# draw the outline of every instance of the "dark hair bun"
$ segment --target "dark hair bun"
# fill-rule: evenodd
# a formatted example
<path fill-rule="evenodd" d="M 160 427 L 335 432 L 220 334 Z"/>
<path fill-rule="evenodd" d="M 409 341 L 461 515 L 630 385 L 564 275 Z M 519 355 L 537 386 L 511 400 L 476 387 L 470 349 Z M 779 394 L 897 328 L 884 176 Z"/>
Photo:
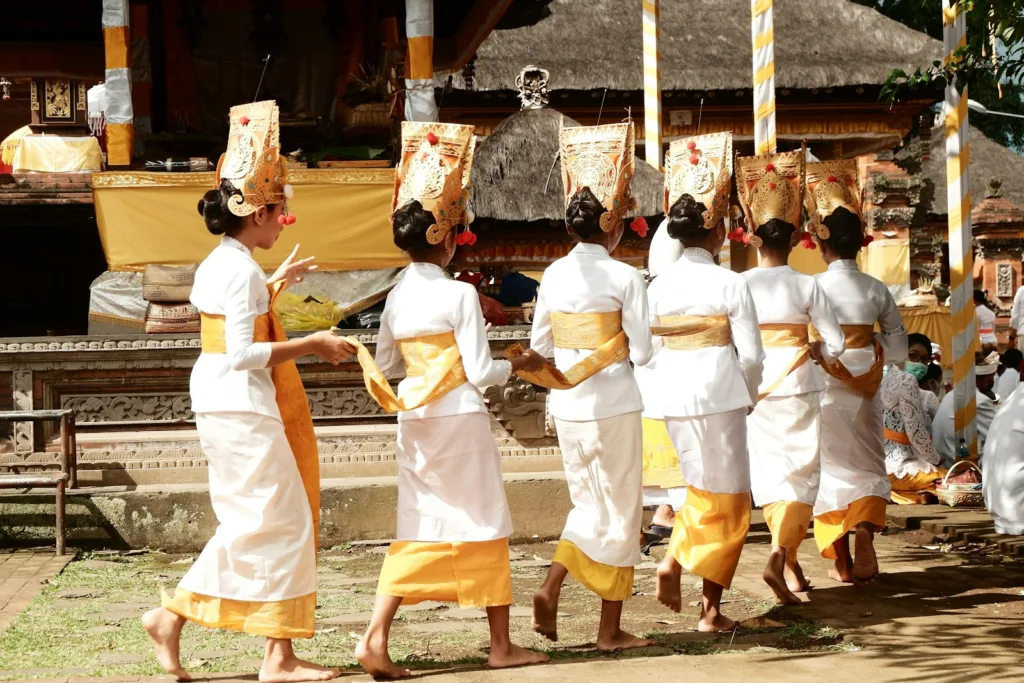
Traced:
<path fill-rule="evenodd" d="M 606 210 L 589 187 L 583 187 L 573 196 L 566 210 L 566 224 L 570 231 L 582 239 L 588 239 L 601 232 L 600 217 Z"/>
<path fill-rule="evenodd" d="M 207 191 L 198 203 L 198 212 L 203 217 L 209 232 L 215 235 L 233 234 L 242 228 L 242 217 L 237 216 L 230 211 L 228 201 L 233 195 L 242 195 L 228 180 L 224 179 L 217 188 Z"/>
<path fill-rule="evenodd" d="M 761 239 L 764 246 L 773 249 L 788 249 L 791 244 L 792 235 L 796 232 L 795 225 L 777 218 L 773 218 L 759 226 L 754 234 Z"/>
<path fill-rule="evenodd" d="M 395 245 L 404 251 L 414 253 L 424 251 L 432 247 L 427 240 L 427 230 L 436 223 L 434 216 L 424 208 L 418 200 L 412 200 L 393 213 L 393 237 Z"/>
<path fill-rule="evenodd" d="M 864 240 L 861 221 L 856 214 L 843 207 L 837 207 L 830 216 L 824 218 L 822 222 L 828 228 L 830 233 L 829 238 L 825 241 L 836 254 L 845 259 L 853 259 L 863 246 Z"/>
<path fill-rule="evenodd" d="M 707 210 L 704 204 L 697 201 L 692 195 L 684 193 L 677 199 L 669 210 L 667 228 L 669 236 L 686 244 L 701 241 L 707 236 L 708 232 L 705 228 L 703 214 Z"/>

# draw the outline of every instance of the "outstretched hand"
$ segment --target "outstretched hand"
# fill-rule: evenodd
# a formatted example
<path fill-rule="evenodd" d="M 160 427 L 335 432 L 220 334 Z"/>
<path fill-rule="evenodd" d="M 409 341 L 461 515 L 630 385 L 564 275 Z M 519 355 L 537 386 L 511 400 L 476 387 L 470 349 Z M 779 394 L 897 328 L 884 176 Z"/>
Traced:
<path fill-rule="evenodd" d="M 315 257 L 308 257 L 300 260 L 296 260 L 300 245 L 296 244 L 292 252 L 278 268 L 268 281 L 268 284 L 274 284 L 280 281 L 284 282 L 283 288 L 286 289 L 295 284 L 303 281 L 306 274 L 317 269 L 318 266 L 314 264 Z"/>

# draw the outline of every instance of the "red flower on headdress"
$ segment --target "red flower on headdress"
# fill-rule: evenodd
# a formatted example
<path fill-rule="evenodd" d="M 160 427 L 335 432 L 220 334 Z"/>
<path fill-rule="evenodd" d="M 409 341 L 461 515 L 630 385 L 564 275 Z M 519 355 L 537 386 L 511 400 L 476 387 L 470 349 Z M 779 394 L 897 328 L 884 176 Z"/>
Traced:
<path fill-rule="evenodd" d="M 827 178 L 827 182 L 830 183 L 834 183 L 838 182 L 838 181 L 837 177 L 833 175 L 829 175 Z"/>
<path fill-rule="evenodd" d="M 769 188 L 772 190 L 774 190 L 777 188 L 777 184 L 774 182 L 770 182 L 769 184 Z"/>
<path fill-rule="evenodd" d="M 768 172 L 773 172 L 776 170 L 774 164 L 772 163 L 768 163 L 765 167 L 765 171 Z"/>
<path fill-rule="evenodd" d="M 801 236 L 801 246 L 806 249 L 813 250 L 817 248 L 817 246 L 814 241 L 811 234 L 807 232 L 803 232 Z"/>
<path fill-rule="evenodd" d="M 426 140 L 432 145 L 436 145 L 439 141 L 439 139 L 434 132 L 430 131 L 427 135 Z"/>
<path fill-rule="evenodd" d="M 646 237 L 649 231 L 649 227 L 644 217 L 641 216 L 636 218 L 631 222 L 629 227 L 642 238 Z"/>
<path fill-rule="evenodd" d="M 866 248 L 874 241 L 874 237 L 871 235 L 865 235 L 865 236 L 862 242 L 862 248 Z"/>
<path fill-rule="evenodd" d="M 462 232 L 456 235 L 456 244 L 458 245 L 473 246 L 477 240 L 477 236 L 467 228 Z"/>
<path fill-rule="evenodd" d="M 745 231 L 741 227 L 737 227 L 728 233 L 727 237 L 730 241 L 737 242 L 743 242 L 746 235 Z"/>
<path fill-rule="evenodd" d="M 694 140 L 690 140 L 687 144 L 687 149 L 691 151 L 691 152 L 695 150 L 697 145 L 695 141 Z"/>
<path fill-rule="evenodd" d="M 240 121 L 241 125 L 246 126 L 250 123 L 250 119 L 246 116 L 242 116 L 239 121 Z"/>
<path fill-rule="evenodd" d="M 699 156 L 696 154 L 691 154 L 689 158 L 689 162 L 693 165 L 697 165 L 699 162 Z"/>

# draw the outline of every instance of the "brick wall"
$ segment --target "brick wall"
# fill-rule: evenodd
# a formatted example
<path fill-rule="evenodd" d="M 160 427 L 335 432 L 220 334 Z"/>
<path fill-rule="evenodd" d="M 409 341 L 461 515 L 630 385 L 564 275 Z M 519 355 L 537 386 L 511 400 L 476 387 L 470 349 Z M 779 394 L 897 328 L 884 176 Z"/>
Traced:
<path fill-rule="evenodd" d="M 92 174 L 86 173 L 52 174 L 47 173 L 18 173 L 10 175 L 0 175 L 0 206 L 9 205 L 49 205 L 92 204 L 93 200 L 90 183 Z"/>

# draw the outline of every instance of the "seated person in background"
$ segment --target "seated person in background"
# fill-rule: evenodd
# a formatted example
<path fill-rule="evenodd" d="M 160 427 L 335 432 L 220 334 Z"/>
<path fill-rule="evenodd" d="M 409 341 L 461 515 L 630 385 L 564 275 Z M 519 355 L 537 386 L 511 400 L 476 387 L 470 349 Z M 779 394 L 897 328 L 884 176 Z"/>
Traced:
<path fill-rule="evenodd" d="M 929 434 L 931 429 L 931 425 L 938 410 L 939 404 L 939 396 L 943 391 L 943 371 L 939 364 L 932 362 L 927 366 L 927 370 L 924 377 L 918 381 L 920 389 L 922 407 L 925 413 L 929 427 Z"/>
<path fill-rule="evenodd" d="M 996 315 L 989 306 L 987 299 L 987 293 L 982 290 L 974 290 L 974 299 L 976 306 L 976 316 L 982 347 L 982 351 L 987 354 L 998 349 L 998 342 L 995 332 Z"/>
<path fill-rule="evenodd" d="M 995 393 L 1001 401 L 1006 402 L 1020 383 L 1020 372 L 1021 366 L 1024 361 L 1024 353 L 1015 348 L 1009 348 L 1002 356 L 1000 360 L 1000 368 L 996 382 Z"/>
<path fill-rule="evenodd" d="M 999 407 L 997 396 L 993 391 L 999 359 L 998 355 L 994 353 L 984 356 L 981 352 L 975 355 L 976 387 L 976 422 L 979 454 L 984 452 L 984 446 L 989 427 Z M 954 424 L 954 392 L 950 391 L 943 398 L 932 424 L 932 434 L 935 451 L 942 457 L 942 466 L 948 468 L 956 461 L 959 445 Z"/>
<path fill-rule="evenodd" d="M 992 516 L 997 533 L 1017 535 L 1024 534 L 1024 392 L 1016 392 L 997 413 L 990 426 L 984 452 L 984 468 L 983 489 L 985 505 Z"/>
<path fill-rule="evenodd" d="M 883 430 L 886 468 L 892 487 L 891 499 L 898 504 L 917 504 L 924 494 L 934 494 L 935 483 L 946 474 L 939 466 L 942 460 L 934 451 L 931 440 L 930 427 L 922 403 L 919 383 L 928 373 L 931 351 L 931 342 L 925 335 L 915 333 L 908 335 L 908 358 L 902 369 L 891 365 L 879 391 L 883 410 Z"/>

